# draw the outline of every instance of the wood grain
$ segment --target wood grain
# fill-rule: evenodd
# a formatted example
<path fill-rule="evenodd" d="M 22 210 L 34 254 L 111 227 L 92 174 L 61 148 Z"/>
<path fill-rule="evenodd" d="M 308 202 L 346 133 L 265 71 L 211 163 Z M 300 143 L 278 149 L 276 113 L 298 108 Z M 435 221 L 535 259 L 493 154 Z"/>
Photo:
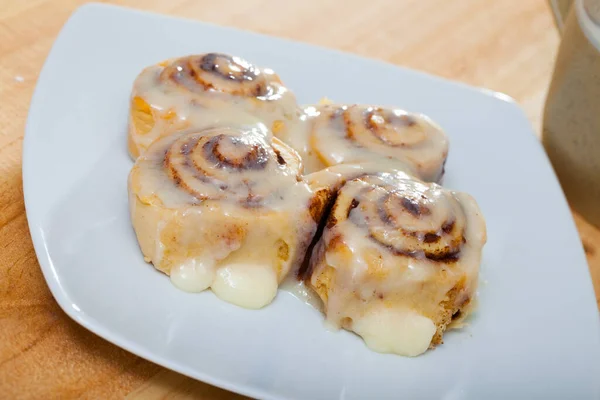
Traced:
<path fill-rule="evenodd" d="M 51 296 L 40 271 L 31 243 L 24 210 L 21 177 L 21 156 L 23 132 L 28 106 L 39 71 L 59 30 L 73 10 L 85 1 L 77 0 L 0 0 L 0 140 L 0 354 L 0 392 L 3 398 L 80 398 L 183 399 L 234 399 L 232 394 L 192 380 L 143 360 L 106 342 L 73 322 L 61 311 Z M 307 0 L 292 2 L 273 0 L 132 0 L 110 2 L 117 4 L 247 29 L 348 51 L 372 58 L 376 58 L 507 93 L 521 103 L 538 133 L 542 108 L 559 39 L 548 7 L 544 0 L 457 0 L 450 2 L 431 0 Z M 600 231 L 575 216 L 587 255 L 596 290 L 600 294 Z"/>

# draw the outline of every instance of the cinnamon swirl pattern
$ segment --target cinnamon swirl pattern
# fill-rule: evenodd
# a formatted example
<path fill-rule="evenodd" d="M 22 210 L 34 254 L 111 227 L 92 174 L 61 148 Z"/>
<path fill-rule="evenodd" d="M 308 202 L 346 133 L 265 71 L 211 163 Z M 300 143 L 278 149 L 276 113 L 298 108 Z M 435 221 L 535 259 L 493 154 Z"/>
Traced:
<path fill-rule="evenodd" d="M 324 104 L 306 108 L 304 113 L 307 124 L 306 139 L 306 146 L 299 152 L 306 157 L 311 157 L 310 165 L 326 167 L 343 163 L 351 163 L 371 161 L 388 160 L 393 167 L 405 170 L 424 180 L 437 182 L 441 180 L 448 151 L 448 139 L 442 129 L 425 115 L 409 113 L 403 110 L 361 105 L 340 105 Z M 300 143 L 303 132 L 298 132 L 295 140 Z"/>
<path fill-rule="evenodd" d="M 153 263 L 154 267 L 170 276 L 173 283 L 185 291 L 198 292 L 210 288 L 219 297 L 229 302 L 248 308 L 259 308 L 271 302 L 276 294 L 278 285 L 292 269 L 297 268 L 317 227 L 316 221 L 321 217 L 322 207 L 300 175 L 300 161 L 296 152 L 277 139 L 270 140 L 262 131 L 219 128 L 197 132 L 173 134 L 157 141 L 136 161 L 129 178 L 130 211 L 134 229 L 146 261 Z"/>
<path fill-rule="evenodd" d="M 322 236 L 315 246 L 308 268 L 303 275 L 322 300 L 328 321 L 335 326 L 351 330 L 362 336 L 368 346 L 376 351 L 415 356 L 442 342 L 442 334 L 453 318 L 468 311 L 468 306 L 475 293 L 482 247 L 486 241 L 486 227 L 478 206 L 471 196 L 446 190 L 436 184 L 419 181 L 400 171 L 370 172 L 344 182 L 337 192 L 337 196 L 327 220 Z"/>
<path fill-rule="evenodd" d="M 202 129 L 213 127 L 249 125 L 263 122 L 271 130 L 285 132 L 297 117 L 297 107 L 294 95 L 282 84 L 278 76 L 271 69 L 262 69 L 238 57 L 216 53 L 209 53 L 173 59 L 145 69 L 135 80 L 131 97 L 128 142 L 129 152 L 134 159 L 144 152 L 155 140 L 177 131 Z"/>

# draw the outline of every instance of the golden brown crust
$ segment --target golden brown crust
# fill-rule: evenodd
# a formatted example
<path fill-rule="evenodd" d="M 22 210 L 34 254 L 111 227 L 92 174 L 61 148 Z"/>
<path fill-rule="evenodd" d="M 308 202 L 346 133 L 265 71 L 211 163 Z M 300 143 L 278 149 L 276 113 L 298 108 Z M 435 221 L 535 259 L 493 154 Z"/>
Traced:
<path fill-rule="evenodd" d="M 465 286 L 466 278 L 464 278 L 459 280 L 455 286 L 447 293 L 446 297 L 439 305 L 439 313 L 431 319 L 433 319 L 437 329 L 430 346 L 432 348 L 443 343 L 443 334 L 455 316 L 467 307 L 470 301 L 469 297 L 465 292 Z"/>

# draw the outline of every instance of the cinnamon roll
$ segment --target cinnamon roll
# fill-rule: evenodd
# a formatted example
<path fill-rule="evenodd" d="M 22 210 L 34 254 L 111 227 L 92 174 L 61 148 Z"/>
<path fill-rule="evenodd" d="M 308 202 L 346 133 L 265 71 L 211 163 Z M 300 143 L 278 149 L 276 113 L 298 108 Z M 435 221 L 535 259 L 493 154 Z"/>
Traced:
<path fill-rule="evenodd" d="M 314 170 L 338 164 L 386 160 L 396 168 L 405 169 L 406 164 L 421 180 L 438 182 L 441 178 L 448 152 L 448 139 L 443 130 L 429 118 L 421 114 L 415 114 L 397 109 L 370 106 L 321 104 L 305 108 L 304 117 L 307 126 L 304 130 L 299 129 L 289 141 L 307 160 L 307 164 Z"/>
<path fill-rule="evenodd" d="M 486 241 L 485 223 L 474 199 L 466 194 L 449 191 L 436 184 L 419 181 L 400 171 L 378 172 L 371 170 L 360 175 L 360 166 L 336 166 L 324 171 L 329 177 L 342 176 L 350 171 L 355 177 L 344 181 L 338 178 L 337 196 L 306 270 L 300 274 L 322 299 L 327 319 L 332 325 L 353 331 L 362 337 L 368 346 L 375 351 L 415 356 L 442 342 L 443 333 L 454 318 L 467 312 L 476 290 L 482 248 Z M 340 174 L 334 172 L 341 167 L 346 171 Z"/>
<path fill-rule="evenodd" d="M 128 142 L 129 151 L 134 160 L 141 154 L 157 139 L 175 132 L 188 129 L 193 130 L 232 125 L 245 125 L 255 123 L 263 123 L 272 131 L 285 132 L 297 116 L 297 107 L 295 97 L 281 82 L 279 78 L 272 70 L 260 68 L 238 57 L 216 53 L 209 53 L 173 59 L 147 68 L 135 79 L 131 96 Z"/>
<path fill-rule="evenodd" d="M 278 285 L 291 271 L 299 266 L 323 212 L 323 201 L 316 196 L 300 175 L 301 162 L 297 153 L 278 139 L 269 140 L 262 131 L 227 128 L 217 128 L 198 132 L 173 134 L 156 141 L 137 160 L 129 176 L 130 211 L 134 229 L 146 261 L 153 263 L 154 267 L 168 275 L 176 286 L 189 292 L 200 292 L 210 287 L 215 294 L 226 301 L 248 308 L 259 308 L 271 302 L 276 294 Z"/>

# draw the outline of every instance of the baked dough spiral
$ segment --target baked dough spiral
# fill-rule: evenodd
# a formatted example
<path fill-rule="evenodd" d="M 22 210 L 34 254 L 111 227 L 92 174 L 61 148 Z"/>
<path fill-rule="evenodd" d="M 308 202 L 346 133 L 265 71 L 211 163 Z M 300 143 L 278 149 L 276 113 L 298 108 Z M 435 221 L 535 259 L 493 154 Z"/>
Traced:
<path fill-rule="evenodd" d="M 297 117 L 297 107 L 295 97 L 281 82 L 278 76 L 271 69 L 262 69 L 241 58 L 219 53 L 208 53 L 174 59 L 146 68 L 137 78 L 134 84 L 131 97 L 128 142 L 130 155 L 135 159 L 141 154 L 157 139 L 175 132 L 185 130 L 194 130 L 233 125 L 246 125 L 254 123 L 263 123 L 271 130 L 283 132 Z"/>
<path fill-rule="evenodd" d="M 400 171 L 378 172 L 375 167 L 357 175 L 360 168 L 354 168 L 354 178 L 340 181 L 334 203 L 321 236 L 315 247 L 307 270 L 303 271 L 303 276 L 322 299 L 328 321 L 336 326 L 351 330 L 362 336 L 368 346 L 377 351 L 415 356 L 442 342 L 442 334 L 454 317 L 468 311 L 468 306 L 475 293 L 482 248 L 486 241 L 486 227 L 480 211 L 472 196 L 447 190 L 436 184 L 419 181 Z M 347 165 L 328 169 L 335 170 Z"/>
<path fill-rule="evenodd" d="M 448 151 L 448 139 L 443 130 L 429 118 L 421 114 L 413 114 L 402 110 L 372 106 L 324 104 L 305 108 L 304 113 L 307 126 L 306 131 L 292 132 L 298 137 L 289 139 L 295 149 L 304 133 L 307 137 L 307 145 L 299 151 L 302 156 L 314 159 L 307 161 L 313 171 L 318 169 L 318 164 L 324 167 L 345 163 L 351 163 L 387 160 L 392 167 L 406 170 L 405 166 L 421 180 L 437 182 L 441 180 Z"/>
<path fill-rule="evenodd" d="M 129 178 L 130 211 L 134 229 L 146 260 L 153 263 L 154 267 L 170 276 L 173 283 L 183 290 L 198 292 L 210 287 L 215 294 L 226 301 L 248 308 L 259 308 L 271 302 L 276 294 L 278 285 L 290 272 L 298 267 L 315 232 L 322 213 L 320 202 L 300 175 L 300 161 L 296 152 L 277 139 L 273 139 L 258 129 L 216 128 L 197 132 L 172 134 L 157 141 L 136 161 Z"/>

